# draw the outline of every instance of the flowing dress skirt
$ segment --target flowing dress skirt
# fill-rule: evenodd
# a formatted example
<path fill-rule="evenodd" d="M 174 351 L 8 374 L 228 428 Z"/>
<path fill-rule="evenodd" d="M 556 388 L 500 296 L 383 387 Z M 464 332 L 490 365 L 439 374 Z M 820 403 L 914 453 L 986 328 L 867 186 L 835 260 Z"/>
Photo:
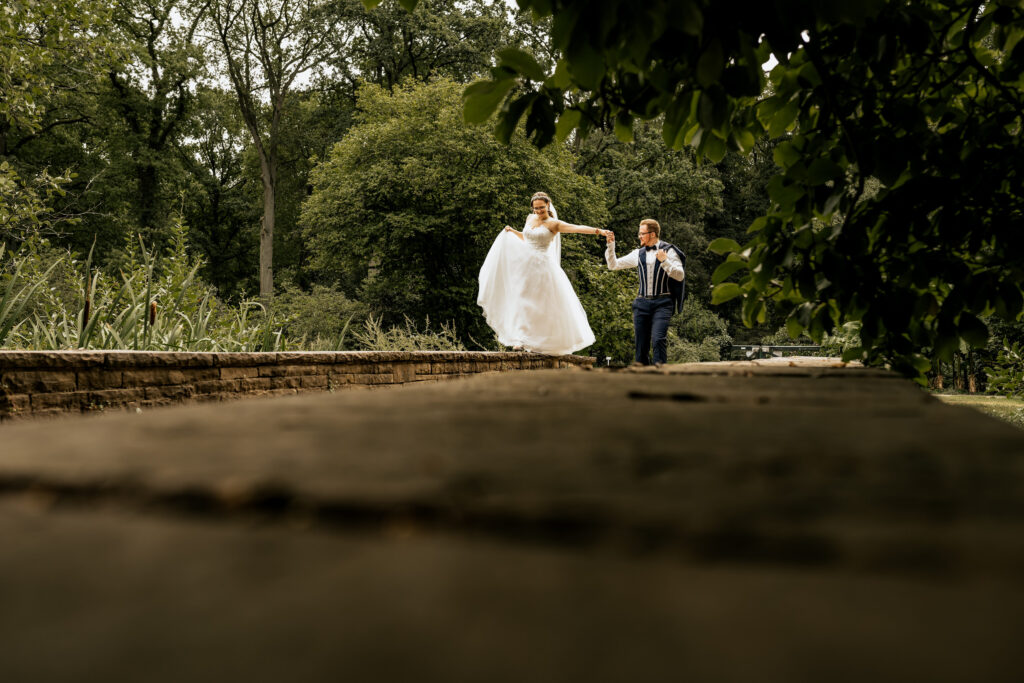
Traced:
<path fill-rule="evenodd" d="M 504 345 L 547 354 L 568 354 L 591 345 L 596 341 L 585 312 L 567 276 L 558 263 L 558 256 L 535 240 L 522 241 L 512 233 L 502 231 L 495 240 L 480 270 L 478 303 L 483 309 L 487 321 Z"/>

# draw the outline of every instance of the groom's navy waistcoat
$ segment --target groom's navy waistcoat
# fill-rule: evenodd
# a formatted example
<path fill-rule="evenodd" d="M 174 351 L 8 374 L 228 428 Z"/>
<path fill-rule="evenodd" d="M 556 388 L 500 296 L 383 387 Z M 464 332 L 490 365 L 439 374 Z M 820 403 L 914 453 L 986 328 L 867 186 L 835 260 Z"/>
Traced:
<path fill-rule="evenodd" d="M 647 249 L 641 248 L 639 252 L 638 264 L 639 286 L 639 296 L 643 297 L 650 296 L 655 296 L 667 294 L 672 296 L 674 313 L 681 313 L 683 300 L 685 296 L 685 279 L 681 281 L 673 280 L 661 267 L 661 262 L 654 258 L 653 265 L 653 292 L 647 292 L 647 265 L 646 261 Z M 685 270 L 686 256 L 679 248 L 672 244 L 664 241 L 659 241 L 656 248 L 667 251 L 670 249 L 675 251 Z"/>

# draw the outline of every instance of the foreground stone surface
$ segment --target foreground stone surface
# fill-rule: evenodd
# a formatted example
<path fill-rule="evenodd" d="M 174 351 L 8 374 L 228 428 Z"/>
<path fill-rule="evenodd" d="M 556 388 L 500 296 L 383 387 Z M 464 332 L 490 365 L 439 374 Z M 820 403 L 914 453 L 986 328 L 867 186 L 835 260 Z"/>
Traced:
<path fill-rule="evenodd" d="M 555 370 L 483 375 L 447 383 L 88 417 L 0 426 L 0 680 L 377 680 L 614 681 L 707 680 L 810 681 L 1012 681 L 1024 675 L 1024 432 L 971 411 L 942 404 L 888 373 L 816 361 L 705 364 L 623 372 Z"/>

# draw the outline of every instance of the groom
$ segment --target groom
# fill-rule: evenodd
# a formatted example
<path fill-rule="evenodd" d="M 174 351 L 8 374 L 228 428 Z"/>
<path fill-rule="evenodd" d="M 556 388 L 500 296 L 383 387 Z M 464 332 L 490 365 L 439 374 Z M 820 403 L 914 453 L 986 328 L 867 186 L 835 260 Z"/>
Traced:
<path fill-rule="evenodd" d="M 607 234 L 606 260 L 610 271 L 636 267 L 639 278 L 639 292 L 632 305 L 635 337 L 635 361 L 644 365 L 651 365 L 650 349 L 653 343 L 653 364 L 664 364 L 667 360 L 667 330 L 672 313 L 681 312 L 685 283 L 685 255 L 674 245 L 660 240 L 660 225 L 655 219 L 645 219 L 640 222 L 638 233 L 641 246 L 620 259 L 616 259 L 614 234 Z"/>

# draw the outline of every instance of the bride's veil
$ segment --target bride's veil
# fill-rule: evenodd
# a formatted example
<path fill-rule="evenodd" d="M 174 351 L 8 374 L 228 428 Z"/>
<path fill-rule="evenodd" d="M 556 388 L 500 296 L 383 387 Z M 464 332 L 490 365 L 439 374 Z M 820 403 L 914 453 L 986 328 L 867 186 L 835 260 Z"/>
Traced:
<path fill-rule="evenodd" d="M 560 267 L 560 253 L 561 249 L 560 238 L 560 233 L 555 233 L 554 237 L 551 242 L 548 248 L 548 254 L 556 267 Z M 549 212 L 556 221 L 558 219 L 557 212 L 553 203 L 554 202 L 549 201 Z"/>

